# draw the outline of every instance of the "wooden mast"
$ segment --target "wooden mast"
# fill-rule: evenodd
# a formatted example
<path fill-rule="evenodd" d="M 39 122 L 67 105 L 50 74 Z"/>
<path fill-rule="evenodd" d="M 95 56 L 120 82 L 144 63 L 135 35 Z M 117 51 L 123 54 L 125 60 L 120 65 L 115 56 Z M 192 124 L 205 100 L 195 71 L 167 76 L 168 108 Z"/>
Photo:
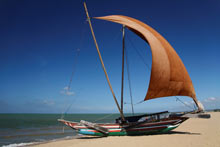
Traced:
<path fill-rule="evenodd" d="M 125 48 L 124 50 L 125 46 L 125 27 L 123 24 L 122 31 L 122 38 L 123 36 L 122 43 L 122 73 L 121 88 L 121 110 L 123 114 L 123 100 L 124 86 L 124 56 L 125 50 L 124 52 Z"/>
<path fill-rule="evenodd" d="M 84 6 L 86 13 L 89 24 L 93 38 L 95 44 L 99 57 L 100 61 L 102 65 L 102 67 L 104 71 L 107 81 L 111 91 L 116 104 L 118 109 L 120 113 L 120 115 L 123 121 L 125 121 L 125 120 L 122 110 L 121 110 L 115 95 L 110 82 L 108 75 L 105 68 L 104 63 L 102 59 L 101 54 L 99 50 L 99 49 L 95 36 L 92 26 L 91 22 L 87 8 L 86 4 L 84 1 Z"/>

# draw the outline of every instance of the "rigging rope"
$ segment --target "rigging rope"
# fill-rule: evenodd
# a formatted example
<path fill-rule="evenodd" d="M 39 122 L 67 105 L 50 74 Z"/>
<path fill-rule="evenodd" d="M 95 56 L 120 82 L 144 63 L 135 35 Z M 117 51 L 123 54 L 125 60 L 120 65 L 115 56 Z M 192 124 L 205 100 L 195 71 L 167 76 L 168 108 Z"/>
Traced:
<path fill-rule="evenodd" d="M 83 26 L 82 26 L 80 38 L 79 48 L 76 49 L 76 57 L 74 59 L 72 68 L 72 72 L 70 78 L 70 80 L 67 87 L 67 91 L 65 92 L 70 92 L 70 90 L 74 74 L 75 74 L 77 65 L 78 64 L 78 60 L 80 53 L 82 46 L 83 48 L 83 43 L 86 30 L 87 29 L 84 29 L 88 27 L 85 27 L 86 23 L 86 21 L 85 21 Z M 62 114 L 61 117 L 61 119 L 63 119 L 65 115 L 69 110 L 73 104 L 73 101 Z"/>
<path fill-rule="evenodd" d="M 130 43 L 135 50 L 138 55 L 142 61 L 148 69 L 150 71 L 151 70 L 150 67 L 145 61 L 143 57 L 136 47 L 135 46 L 131 40 L 128 35 L 126 35 Z"/>
<path fill-rule="evenodd" d="M 128 35 L 126 33 L 126 37 L 127 37 L 129 42 L 136 52 L 139 57 L 142 61 L 149 71 L 151 70 L 149 65 L 145 62 L 144 58 L 137 48 L 135 46 Z M 131 89 L 130 84 L 130 75 L 129 75 L 128 76 L 129 80 L 128 78 L 129 84 L 129 89 Z M 136 105 L 141 103 L 145 101 L 143 100 L 141 100 L 141 101 L 134 104 L 132 105 Z M 126 60 L 126 64 L 127 64 L 129 64 L 127 62 Z M 128 65 L 127 65 L 127 69 L 128 69 Z M 124 104 L 128 104 L 130 103 L 126 103 Z M 128 75 L 129 73 L 129 72 L 128 70 Z M 127 54 L 126 57 L 127 59 Z"/>
<path fill-rule="evenodd" d="M 67 93 L 70 92 L 70 88 L 72 83 L 72 80 L 76 70 L 76 66 L 78 62 L 78 58 L 80 51 L 81 50 L 77 49 L 77 53 L 76 58 L 73 59 L 75 59 L 73 65 L 73 67 L 70 79 L 69 83 L 67 87 L 67 90 L 63 92 Z M 66 114 L 71 107 L 73 103 L 74 102 L 72 102 L 63 113 L 61 116 L 61 119 L 63 119 L 65 114 Z"/>
<path fill-rule="evenodd" d="M 176 101 L 179 101 L 180 102 L 189 108 L 192 109 L 196 109 L 195 105 L 193 105 L 194 107 L 191 106 L 187 104 L 182 101 L 176 96 L 175 95 Z M 140 104 L 144 102 L 144 100 L 141 100 L 140 102 L 133 104 L 135 105 Z M 130 103 L 126 103 L 124 104 L 128 104 Z"/>
<path fill-rule="evenodd" d="M 78 62 L 78 58 L 80 53 L 80 49 L 81 49 L 83 45 L 84 37 L 86 35 L 84 35 L 86 31 L 85 27 L 83 26 L 81 31 L 80 40 L 79 48 L 76 49 L 76 57 L 73 63 L 73 68 L 72 72 L 68 86 L 67 91 L 69 91 L 71 86 L 72 81 L 76 68 Z M 85 26 L 86 22 L 86 20 L 84 23 Z"/>
<path fill-rule="evenodd" d="M 138 102 L 134 104 L 132 105 L 135 105 L 140 104 L 144 102 L 144 100 L 142 100 Z M 124 102 L 124 104 L 130 104 L 132 103 Z"/>
<path fill-rule="evenodd" d="M 131 102 L 132 114 L 134 115 L 133 101 L 132 92 L 131 84 L 130 75 L 129 65 L 127 51 L 125 46 L 125 54 L 126 66 L 128 78 L 129 87 L 129 91 Z"/>
<path fill-rule="evenodd" d="M 67 91 L 70 91 L 70 89 L 72 82 L 73 77 L 75 73 L 77 64 L 78 62 L 78 57 L 80 53 L 80 49 L 79 48 L 75 51 L 77 51 L 76 55 L 77 54 L 75 59 L 74 57 L 75 60 L 73 66 L 72 72 L 69 83 L 67 89 Z"/>
<path fill-rule="evenodd" d="M 115 114 L 116 113 L 113 113 L 109 114 L 105 116 L 95 120 L 94 122 L 96 122 L 102 120 L 111 116 Z"/>
<path fill-rule="evenodd" d="M 176 97 L 176 101 L 178 101 L 185 105 L 186 106 L 191 109 L 195 109 L 193 107 L 187 104 L 182 101 L 176 96 L 174 97 Z"/>

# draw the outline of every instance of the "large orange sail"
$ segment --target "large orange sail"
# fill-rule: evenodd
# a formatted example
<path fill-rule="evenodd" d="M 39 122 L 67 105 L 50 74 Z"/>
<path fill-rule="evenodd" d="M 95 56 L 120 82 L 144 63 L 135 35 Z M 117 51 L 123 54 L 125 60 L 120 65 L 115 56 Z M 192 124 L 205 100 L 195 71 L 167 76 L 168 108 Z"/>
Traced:
<path fill-rule="evenodd" d="M 101 19 L 125 25 L 129 29 L 138 35 L 150 45 L 152 54 L 152 65 L 150 81 L 148 89 L 146 96 L 144 100 L 146 100 L 163 97 L 174 96 L 188 96 L 193 98 L 198 107 L 198 105 L 193 85 L 188 73 L 183 63 L 180 58 L 176 52 L 166 39 L 162 37 L 159 33 L 149 26 L 142 22 L 133 18 L 125 16 L 117 15 L 109 15 L 111 16 L 98 17 L 94 17 L 97 19 Z"/>

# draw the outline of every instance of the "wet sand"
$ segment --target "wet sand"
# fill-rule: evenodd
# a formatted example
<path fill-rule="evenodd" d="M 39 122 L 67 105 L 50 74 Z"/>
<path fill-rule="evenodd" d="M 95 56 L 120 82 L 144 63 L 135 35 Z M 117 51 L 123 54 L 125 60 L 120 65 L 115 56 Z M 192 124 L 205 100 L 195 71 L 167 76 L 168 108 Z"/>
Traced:
<path fill-rule="evenodd" d="M 51 142 L 36 145 L 34 146 L 47 147 L 103 147 L 113 147 L 111 146 L 117 147 L 121 146 L 122 147 L 175 147 L 220 147 L 220 112 L 211 112 L 211 119 L 204 119 L 192 118 L 188 120 L 181 124 L 178 128 L 174 129 L 171 133 L 167 134 L 152 135 L 140 136 L 115 136 L 99 138 L 100 137 L 82 137 L 78 139 L 62 140 Z"/>

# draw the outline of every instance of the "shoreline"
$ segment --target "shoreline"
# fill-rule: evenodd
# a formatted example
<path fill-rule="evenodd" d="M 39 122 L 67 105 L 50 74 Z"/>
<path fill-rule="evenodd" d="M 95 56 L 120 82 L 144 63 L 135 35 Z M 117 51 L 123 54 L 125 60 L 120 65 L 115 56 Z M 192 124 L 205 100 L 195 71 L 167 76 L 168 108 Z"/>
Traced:
<path fill-rule="evenodd" d="M 176 146 L 181 147 L 193 146 L 194 147 L 218 147 L 220 144 L 220 112 L 208 112 L 212 115 L 210 119 L 205 119 L 191 118 L 169 133 L 165 134 L 148 135 L 140 136 L 118 136 L 100 137 L 80 136 L 76 138 L 70 139 L 62 139 L 54 141 L 43 142 L 38 144 L 30 145 L 33 146 L 46 147 L 50 146 L 57 147 L 61 146 L 68 147 L 76 146 L 79 147 L 83 147 L 87 146 L 94 147 L 99 147 L 122 146 L 133 147 L 150 146 L 159 147 L 163 146 L 176 147 Z"/>

